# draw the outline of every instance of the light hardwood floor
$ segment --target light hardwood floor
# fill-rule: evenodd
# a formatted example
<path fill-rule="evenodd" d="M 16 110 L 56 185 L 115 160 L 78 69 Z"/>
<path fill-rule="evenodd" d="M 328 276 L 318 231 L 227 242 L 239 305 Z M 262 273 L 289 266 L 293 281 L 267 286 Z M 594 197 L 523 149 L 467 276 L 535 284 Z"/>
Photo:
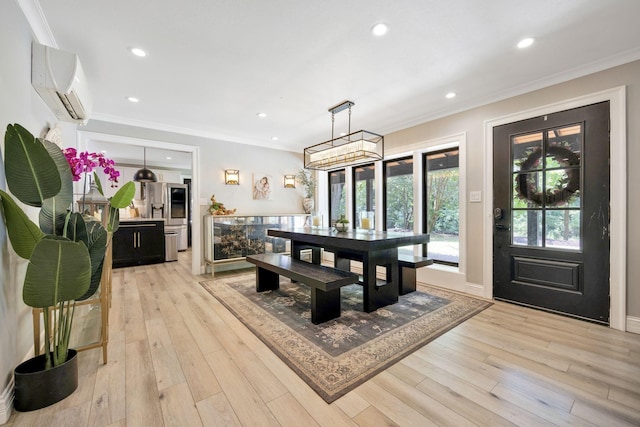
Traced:
<path fill-rule="evenodd" d="M 615 331 L 608 328 L 499 302 L 435 340 L 330 405 L 326 403 L 227 310 L 198 284 L 212 276 L 191 276 L 189 253 L 181 253 L 179 262 L 114 270 L 113 297 L 110 326 L 109 363 L 103 366 L 99 349 L 81 352 L 79 390 L 60 403 L 38 411 L 13 414 L 7 426 L 222 426 L 425 426 L 436 425 L 467 426 L 537 425 L 640 426 L 640 335 Z"/>

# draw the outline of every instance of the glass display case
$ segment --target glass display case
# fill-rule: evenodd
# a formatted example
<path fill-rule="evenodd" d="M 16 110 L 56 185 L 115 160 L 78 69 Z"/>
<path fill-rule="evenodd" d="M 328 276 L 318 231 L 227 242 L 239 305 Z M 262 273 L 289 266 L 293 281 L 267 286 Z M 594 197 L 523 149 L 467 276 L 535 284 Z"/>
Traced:
<path fill-rule="evenodd" d="M 267 229 L 274 228 L 305 227 L 309 225 L 310 216 L 306 214 L 284 214 L 280 215 L 257 216 L 253 215 L 204 215 L 204 252 L 205 262 L 210 266 L 213 274 L 215 264 L 230 263 L 241 263 L 247 255 L 269 252 L 290 253 L 290 244 L 288 240 L 267 235 Z"/>

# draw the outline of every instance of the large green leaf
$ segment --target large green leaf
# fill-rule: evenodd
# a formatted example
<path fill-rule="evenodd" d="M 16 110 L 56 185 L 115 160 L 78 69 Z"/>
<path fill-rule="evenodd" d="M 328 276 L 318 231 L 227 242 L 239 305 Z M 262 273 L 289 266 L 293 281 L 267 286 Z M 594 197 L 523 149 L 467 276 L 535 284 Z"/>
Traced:
<path fill-rule="evenodd" d="M 43 140 L 42 143 L 54 161 L 56 165 L 61 181 L 61 189 L 53 198 L 49 198 L 44 201 L 40 212 L 39 223 L 42 230 L 48 234 L 62 235 L 67 210 L 72 208 L 73 194 L 73 177 L 68 162 L 61 149 L 55 144 L 49 141 Z"/>
<path fill-rule="evenodd" d="M 88 249 L 89 245 L 89 238 L 85 221 L 83 215 L 77 212 L 73 212 L 69 214 L 69 220 L 67 226 L 66 237 L 71 240 L 75 242 L 83 242 Z"/>
<path fill-rule="evenodd" d="M 107 233 L 101 223 L 89 216 L 84 216 L 88 241 L 88 249 L 91 261 L 91 282 L 88 291 L 82 296 L 76 299 L 80 301 L 87 299 L 93 295 L 97 290 L 100 284 L 107 244 Z"/>
<path fill-rule="evenodd" d="M 24 259 L 30 259 L 35 246 L 45 235 L 36 224 L 31 221 L 24 212 L 7 193 L 0 190 L 0 195 L 4 219 L 12 246 L 17 254 Z"/>
<path fill-rule="evenodd" d="M 135 185 L 133 182 L 129 181 L 120 188 L 116 193 L 110 200 L 110 205 L 115 208 L 125 208 L 129 206 L 135 195 Z"/>
<path fill-rule="evenodd" d="M 107 231 L 111 233 L 115 233 L 118 230 L 119 226 L 119 209 L 113 207 L 109 205 L 109 213 L 107 227 Z"/>
<path fill-rule="evenodd" d="M 91 265 L 89 254 L 87 248 L 83 243 L 73 242 L 63 238 L 48 235 L 35 246 L 27 270 L 23 290 L 23 299 L 26 304 L 32 307 L 39 308 L 51 307 L 62 301 L 75 300 L 86 293 L 90 285 Z"/>
<path fill-rule="evenodd" d="M 36 139 L 28 130 L 19 125 L 7 125 L 7 130 L 5 134 L 5 169 L 7 184 L 12 194 L 23 203 L 31 206 L 40 207 L 44 200 L 55 196 L 61 190 L 61 180 L 55 163 L 40 140 Z"/>

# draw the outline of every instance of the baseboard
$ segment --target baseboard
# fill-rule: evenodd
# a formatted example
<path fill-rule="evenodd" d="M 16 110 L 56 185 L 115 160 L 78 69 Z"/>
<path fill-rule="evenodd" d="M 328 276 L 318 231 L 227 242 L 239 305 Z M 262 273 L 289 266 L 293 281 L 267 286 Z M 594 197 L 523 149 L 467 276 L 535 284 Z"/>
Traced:
<path fill-rule="evenodd" d="M 627 316 L 626 327 L 626 331 L 631 333 L 640 334 L 640 318 L 638 317 Z"/>
<path fill-rule="evenodd" d="M 7 423 L 12 413 L 12 408 L 14 395 L 13 391 L 14 385 L 14 379 L 12 375 L 10 380 L 6 387 L 2 392 L 0 396 L 0 424 L 4 424 Z"/>
<path fill-rule="evenodd" d="M 465 288 L 465 293 L 477 297 L 481 298 L 485 298 L 485 291 L 484 286 L 477 284 L 469 282 L 467 282 Z"/>

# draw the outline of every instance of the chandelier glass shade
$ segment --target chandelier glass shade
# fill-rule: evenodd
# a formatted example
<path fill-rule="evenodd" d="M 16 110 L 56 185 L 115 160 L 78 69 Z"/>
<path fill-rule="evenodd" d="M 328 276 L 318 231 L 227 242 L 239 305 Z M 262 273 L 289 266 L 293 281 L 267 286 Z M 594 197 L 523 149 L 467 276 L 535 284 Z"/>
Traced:
<path fill-rule="evenodd" d="M 332 113 L 332 139 L 325 142 L 308 147 L 304 149 L 304 167 L 308 169 L 326 170 L 365 163 L 383 159 L 384 155 L 384 136 L 365 130 L 361 130 L 351 133 L 350 128 L 351 107 L 355 104 L 350 101 L 345 101 L 327 110 Z M 335 138 L 333 137 L 334 129 L 334 117 L 336 113 L 348 108 L 349 114 L 349 134 Z"/>

